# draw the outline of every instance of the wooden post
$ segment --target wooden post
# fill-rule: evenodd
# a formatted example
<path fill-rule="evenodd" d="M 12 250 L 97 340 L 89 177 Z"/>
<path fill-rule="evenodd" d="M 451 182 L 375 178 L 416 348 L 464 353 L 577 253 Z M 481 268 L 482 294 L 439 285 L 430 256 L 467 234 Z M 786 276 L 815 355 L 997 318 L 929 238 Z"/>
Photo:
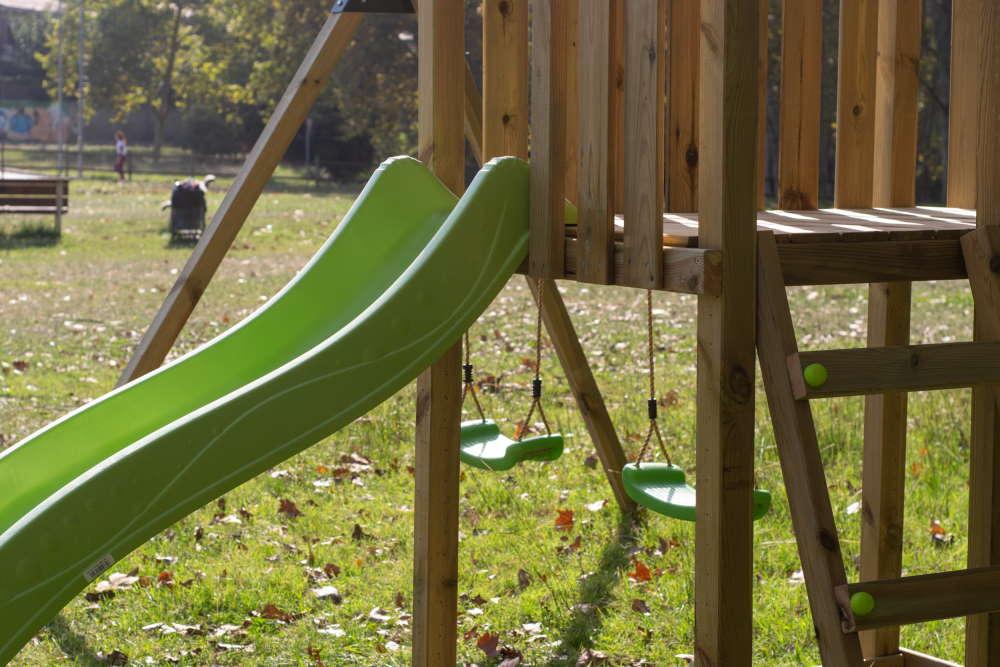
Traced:
<path fill-rule="evenodd" d="M 700 180 L 714 185 L 699 192 L 700 247 L 722 250 L 722 288 L 718 295 L 701 295 L 698 302 L 697 503 L 695 575 L 695 657 L 697 666 L 750 666 L 752 657 L 752 499 L 754 452 L 755 318 L 757 185 L 758 41 L 758 3 L 741 0 L 704 0 L 702 7 L 699 125 L 701 129 Z"/>
<path fill-rule="evenodd" d="M 564 215 L 565 193 L 567 82 L 567 26 L 563 19 L 568 0 L 540 0 L 533 3 L 532 16 L 531 106 L 532 150 L 531 175 L 531 230 L 529 248 L 530 273 L 533 277 L 554 279 L 564 273 Z"/>
<path fill-rule="evenodd" d="M 972 209 L 977 206 L 976 185 L 976 170 L 979 135 L 978 129 L 979 115 L 979 73 L 981 45 L 981 12 L 986 0 L 952 0 L 952 26 L 948 146 L 947 197 L 949 206 Z"/>
<path fill-rule="evenodd" d="M 664 203 L 664 88 L 665 84 L 664 47 L 666 0 L 634 0 L 625 4 L 625 181 L 626 189 L 624 207 L 625 228 L 624 237 L 626 272 L 630 283 L 649 288 L 660 288 L 663 278 L 662 241 Z"/>
<path fill-rule="evenodd" d="M 222 203 L 133 355 L 119 379 L 120 386 L 153 370 L 162 363 L 214 275 L 249 214 L 305 119 L 336 64 L 349 44 L 363 18 L 359 13 L 332 14 L 317 37 Z"/>
<path fill-rule="evenodd" d="M 914 206 L 917 148 L 917 107 L 918 65 L 921 48 L 922 12 L 919 0 L 879 0 L 878 49 L 874 119 L 874 168 L 873 203 L 878 206 Z M 866 396 L 865 405 L 860 577 L 862 581 L 899 578 L 902 572 L 903 526 L 907 417 L 907 395 L 904 391 Z M 868 342 L 869 348 L 908 344 L 910 338 L 911 282 L 870 284 Z M 882 628 L 861 634 L 863 652 L 868 658 L 899 654 L 899 626 Z M 856 169 L 856 165 L 845 163 L 843 169 Z"/>
<path fill-rule="evenodd" d="M 994 297 L 998 291 L 976 290 L 988 280 L 995 288 L 998 282 L 995 266 L 1000 247 L 1000 124 L 997 108 L 1000 103 L 1000 7 L 994 2 L 983 2 L 979 14 L 971 18 L 977 28 L 968 39 L 980 47 L 978 87 L 966 84 L 965 95 L 978 88 L 978 139 L 976 143 L 977 184 L 974 195 L 957 187 L 955 195 L 966 203 L 974 196 L 978 215 L 978 245 L 984 252 L 977 259 L 970 251 L 974 241 L 967 237 L 963 242 L 976 304 L 974 337 L 981 340 L 1000 340 L 1000 306 L 994 298 L 983 298 L 987 293 Z M 970 495 L 968 563 L 970 568 L 1000 564 L 1000 427 L 1000 412 L 994 387 L 974 387 L 972 401 L 972 428 L 970 444 Z M 970 667 L 983 667 L 1000 664 L 1000 614 L 970 616 L 967 623 L 966 664 Z M 991 273 L 976 281 L 974 271 L 982 271 L 987 266 Z M 953 59 L 953 73 L 957 64 Z"/>
<path fill-rule="evenodd" d="M 784 0 L 782 20 L 782 70 L 780 95 L 779 144 L 779 209 L 817 209 L 819 200 L 819 154 L 822 57 L 822 0 Z"/>
<path fill-rule="evenodd" d="M 456 664 L 457 622 L 459 474 L 459 425 L 461 417 L 461 346 L 457 343 L 417 380 L 415 485 L 413 663 L 414 667 L 433 667 Z M 419 45 L 418 85 L 419 93 L 419 156 L 453 192 L 460 193 L 464 190 L 464 101 L 465 97 L 464 0 L 436 0 L 418 5 Z"/>
<path fill-rule="evenodd" d="M 700 6 L 699 2 L 687 0 L 671 0 L 669 22 L 669 72 L 667 160 L 667 210 L 674 212 L 697 212 L 698 200 L 699 130 Z"/>

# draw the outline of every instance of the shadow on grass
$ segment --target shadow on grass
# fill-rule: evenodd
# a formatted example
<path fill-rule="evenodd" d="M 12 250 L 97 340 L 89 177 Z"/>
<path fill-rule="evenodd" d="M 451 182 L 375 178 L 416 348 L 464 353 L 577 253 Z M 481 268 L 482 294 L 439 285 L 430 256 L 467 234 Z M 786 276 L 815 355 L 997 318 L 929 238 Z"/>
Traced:
<path fill-rule="evenodd" d="M 597 570 L 581 581 L 579 587 L 578 603 L 574 605 L 573 618 L 562 634 L 563 647 L 570 652 L 568 659 L 564 657 L 554 659 L 549 662 L 550 667 L 561 667 L 565 665 L 577 665 L 581 652 L 592 647 L 592 639 L 603 622 L 603 611 L 613 600 L 612 592 L 631 564 L 631 550 L 637 542 L 640 527 L 639 520 L 630 515 L 622 515 L 619 520 L 616 539 L 604 547 Z"/>
<path fill-rule="evenodd" d="M 60 236 L 51 226 L 39 223 L 25 224 L 14 230 L 0 228 L 0 250 L 12 250 L 39 247 L 49 247 L 59 244 Z"/>
<path fill-rule="evenodd" d="M 55 617 L 48 625 L 47 628 L 53 639 L 60 649 L 70 660 L 75 665 L 89 666 L 106 664 L 98 656 L 88 645 L 86 639 L 72 630 L 62 614 Z"/>

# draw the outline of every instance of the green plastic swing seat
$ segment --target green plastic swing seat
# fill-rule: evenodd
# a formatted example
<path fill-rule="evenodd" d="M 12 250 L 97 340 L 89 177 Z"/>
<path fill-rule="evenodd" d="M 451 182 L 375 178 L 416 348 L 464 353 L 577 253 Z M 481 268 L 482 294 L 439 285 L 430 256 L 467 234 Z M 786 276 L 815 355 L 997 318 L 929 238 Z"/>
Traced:
<path fill-rule="evenodd" d="M 562 434 L 556 434 L 527 438 L 521 441 L 515 441 L 501 434 L 499 427 L 493 420 L 464 421 L 461 426 L 460 445 L 460 459 L 465 464 L 488 471 L 504 471 L 509 470 L 519 463 L 529 460 L 544 461 L 553 461 L 559 458 L 563 452 L 564 442 Z"/>
<path fill-rule="evenodd" d="M 637 504 L 668 517 L 686 521 L 695 521 L 696 495 L 695 489 L 686 483 L 685 471 L 672 464 L 654 462 L 640 464 L 630 463 L 625 465 L 622 471 L 622 480 L 627 493 Z M 753 493 L 753 519 L 758 520 L 767 513 L 771 505 L 771 495 L 769 491 L 756 489 Z"/>

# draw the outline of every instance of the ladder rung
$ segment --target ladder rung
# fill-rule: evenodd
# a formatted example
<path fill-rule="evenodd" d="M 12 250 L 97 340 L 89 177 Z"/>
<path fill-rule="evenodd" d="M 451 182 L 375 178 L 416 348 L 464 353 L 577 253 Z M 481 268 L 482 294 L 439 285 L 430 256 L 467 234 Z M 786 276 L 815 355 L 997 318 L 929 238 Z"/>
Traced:
<path fill-rule="evenodd" d="M 1000 567 L 981 568 L 908 577 L 897 579 L 862 582 L 837 587 L 835 593 L 844 615 L 843 625 L 845 633 L 1000 611 Z M 852 611 L 852 598 L 859 593 L 869 595 L 874 604 L 868 613 L 860 615 Z"/>
<path fill-rule="evenodd" d="M 884 393 L 890 391 L 913 391 L 946 389 L 1000 382 L 1000 342 L 963 343 L 956 343 L 849 349 L 797 353 L 789 356 L 789 368 L 794 394 L 797 399 L 804 399 Z"/>

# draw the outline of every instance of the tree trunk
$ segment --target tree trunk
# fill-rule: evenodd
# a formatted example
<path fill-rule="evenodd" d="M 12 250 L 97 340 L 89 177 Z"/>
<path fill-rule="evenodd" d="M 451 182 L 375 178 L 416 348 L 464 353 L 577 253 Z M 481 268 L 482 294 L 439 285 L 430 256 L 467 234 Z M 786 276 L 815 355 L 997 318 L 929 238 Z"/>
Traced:
<path fill-rule="evenodd" d="M 165 128 L 169 113 L 174 105 L 174 97 L 173 82 L 177 55 L 179 48 L 179 36 L 184 8 L 183 2 L 179 1 L 174 4 L 175 12 L 165 71 L 159 93 L 159 99 L 155 110 L 156 122 L 154 133 L 154 145 L 153 154 L 155 161 L 160 158 L 163 144 L 165 140 Z"/>

